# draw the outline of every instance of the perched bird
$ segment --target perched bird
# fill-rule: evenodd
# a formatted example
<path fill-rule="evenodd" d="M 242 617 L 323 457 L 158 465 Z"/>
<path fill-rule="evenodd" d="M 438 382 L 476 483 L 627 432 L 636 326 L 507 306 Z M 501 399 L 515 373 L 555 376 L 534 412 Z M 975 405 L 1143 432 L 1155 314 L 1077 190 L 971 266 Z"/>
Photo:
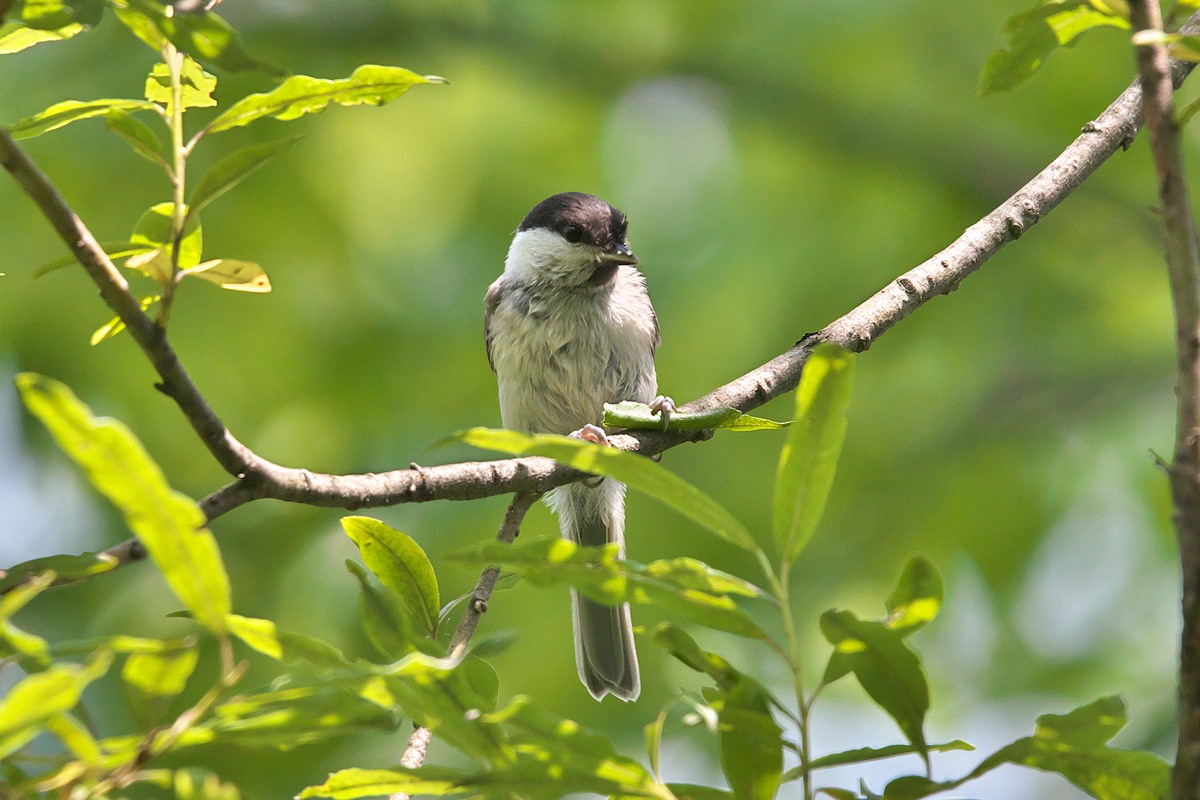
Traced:
<path fill-rule="evenodd" d="M 658 324 L 637 259 L 628 246 L 626 215 L 595 196 L 570 191 L 552 196 L 537 204 L 518 227 L 508 252 L 503 273 L 486 292 L 485 338 L 489 362 L 498 379 L 500 412 L 506 428 L 528 432 L 571 434 L 602 444 L 607 441 L 598 424 L 603 418 L 603 404 L 628 400 L 650 403 L 665 416 L 674 408 L 667 398 L 658 397 L 654 358 L 660 339 Z M 572 592 L 576 658 L 581 680 L 596 700 L 609 693 L 624 700 L 635 700 L 641 688 L 629 606 L 608 607 Z M 624 484 L 609 478 L 570 484 L 551 491 L 546 500 L 558 515 L 563 536 L 584 547 L 617 542 L 624 554 Z"/>

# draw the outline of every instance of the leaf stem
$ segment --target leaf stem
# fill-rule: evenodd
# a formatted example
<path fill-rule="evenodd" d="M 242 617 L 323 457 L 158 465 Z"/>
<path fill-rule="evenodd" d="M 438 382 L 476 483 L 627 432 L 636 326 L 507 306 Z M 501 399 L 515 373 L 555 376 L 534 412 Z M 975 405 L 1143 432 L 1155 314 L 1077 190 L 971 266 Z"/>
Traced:
<path fill-rule="evenodd" d="M 803 684 L 803 663 L 791 606 L 789 586 L 791 562 L 785 555 L 782 559 L 777 575 L 763 549 L 757 549 L 756 554 L 779 605 L 787 646 L 785 659 L 792 673 L 793 684 L 799 716 L 798 727 L 800 738 L 799 755 L 801 762 L 805 800 L 813 800 L 813 791 L 811 773 L 808 766 L 811 761 L 809 726 L 809 713 L 812 705 L 806 700 Z"/>
<path fill-rule="evenodd" d="M 157 321 L 158 328 L 166 330 L 179 276 L 179 253 L 186 221 L 184 208 L 186 183 L 186 160 L 189 152 L 183 142 L 183 98 L 182 71 L 184 56 L 172 43 L 168 42 L 164 46 L 164 61 L 167 65 L 171 84 L 172 98 L 168 122 L 171 138 L 173 202 L 172 215 L 172 243 L 170 253 L 171 270 L 169 278 L 165 285 Z"/>

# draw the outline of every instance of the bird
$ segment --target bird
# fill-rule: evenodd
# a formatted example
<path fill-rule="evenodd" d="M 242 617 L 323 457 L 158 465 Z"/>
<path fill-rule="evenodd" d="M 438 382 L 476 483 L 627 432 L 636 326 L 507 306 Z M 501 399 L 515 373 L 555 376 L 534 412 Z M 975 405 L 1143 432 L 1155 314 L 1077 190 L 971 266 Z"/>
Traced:
<path fill-rule="evenodd" d="M 601 444 L 608 444 L 601 423 L 605 404 L 631 400 L 648 404 L 667 420 L 675 405 L 658 393 L 654 358 L 661 341 L 659 326 L 637 258 L 629 247 L 626 215 L 595 195 L 566 191 L 536 203 L 515 231 L 501 274 L 485 293 L 485 338 L 488 361 L 497 378 L 501 419 L 506 428 L 524 432 L 572 435 Z M 580 680 L 597 701 L 609 694 L 628 702 L 640 694 L 640 677 L 629 605 L 605 606 L 572 590 L 575 653 Z M 546 501 L 558 516 L 562 536 L 584 547 L 616 544 L 624 557 L 625 485 L 611 478 L 566 484 L 547 493 Z"/>

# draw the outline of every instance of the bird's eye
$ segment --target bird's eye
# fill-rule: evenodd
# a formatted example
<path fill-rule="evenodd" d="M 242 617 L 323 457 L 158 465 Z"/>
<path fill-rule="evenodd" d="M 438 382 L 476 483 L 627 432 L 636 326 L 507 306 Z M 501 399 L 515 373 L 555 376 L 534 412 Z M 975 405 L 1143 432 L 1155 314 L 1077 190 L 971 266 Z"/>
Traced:
<path fill-rule="evenodd" d="M 571 224 L 564 227 L 562 231 L 563 236 L 569 243 L 578 243 L 582 241 L 583 237 L 583 231 L 579 226 Z"/>

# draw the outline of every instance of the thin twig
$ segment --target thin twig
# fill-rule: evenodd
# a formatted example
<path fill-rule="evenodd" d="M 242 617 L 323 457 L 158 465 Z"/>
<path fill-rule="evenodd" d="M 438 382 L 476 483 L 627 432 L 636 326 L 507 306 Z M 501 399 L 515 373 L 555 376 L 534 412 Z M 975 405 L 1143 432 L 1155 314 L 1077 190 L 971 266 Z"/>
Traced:
<path fill-rule="evenodd" d="M 1157 172 L 1166 253 L 1176 325 L 1177 422 L 1174 458 L 1168 469 L 1182 570 L 1182 617 L 1177 758 L 1171 778 L 1174 800 L 1197 800 L 1200 796 L 1200 254 L 1183 164 L 1182 143 L 1174 106 L 1168 51 L 1157 35 L 1162 31 L 1161 11 L 1157 0 L 1132 0 L 1129 4 L 1135 35 L 1137 61 L 1143 93 L 1143 109 Z"/>
<path fill-rule="evenodd" d="M 466 606 L 448 646 L 447 655 L 451 658 L 457 658 L 463 654 L 479 623 L 481 617 L 486 611 L 500 573 L 500 568 L 492 566 L 483 571 Z M 517 538 L 524 518 L 530 508 L 540 497 L 541 493 L 517 493 L 510 503 L 496 537 L 499 542 L 511 543 Z M 406 749 L 401 759 L 401 765 L 414 770 L 424 763 L 432 733 L 422 726 L 417 726 L 409 738 Z M 409 796 L 405 793 L 397 793 L 390 796 L 389 800 L 408 800 Z"/>
<path fill-rule="evenodd" d="M 448 656 L 453 659 L 461 655 L 475 632 L 481 617 L 486 611 L 500 573 L 499 567 L 492 566 L 484 570 L 479 579 L 448 646 Z M 497 541 L 511 544 L 517 537 L 524 518 L 530 508 L 541 496 L 541 492 L 518 493 L 511 502 L 496 537 Z"/>
<path fill-rule="evenodd" d="M 200 505 L 210 521 L 246 503 L 266 498 L 318 506 L 354 509 L 445 499 L 464 500 L 521 492 L 540 492 L 584 477 L 577 471 L 540 457 L 462 463 L 357 475 L 330 475 L 276 465 L 253 452 L 230 433 L 191 380 L 164 336 L 140 309 L 125 280 L 52 185 L 4 130 L 0 127 L 0 162 L 30 195 L 98 285 L 103 299 L 120 316 L 161 377 L 161 390 L 174 399 L 212 455 L 236 480 L 206 497 Z M 682 408 L 688 411 L 730 406 L 746 412 L 794 389 L 811 346 L 820 341 L 831 341 L 856 352 L 866 350 L 879 336 L 933 298 L 951 291 L 1006 244 L 1017 238 L 1059 204 L 1114 153 L 1130 144 L 1140 125 L 1141 88 L 1135 82 L 1041 173 L 937 255 L 893 280 L 864 303 L 770 361 Z M 642 431 L 613 437 L 614 446 L 652 455 L 698 437 L 694 434 Z M 1188 75 L 1193 65 L 1176 61 L 1171 65 L 1176 86 Z"/>

